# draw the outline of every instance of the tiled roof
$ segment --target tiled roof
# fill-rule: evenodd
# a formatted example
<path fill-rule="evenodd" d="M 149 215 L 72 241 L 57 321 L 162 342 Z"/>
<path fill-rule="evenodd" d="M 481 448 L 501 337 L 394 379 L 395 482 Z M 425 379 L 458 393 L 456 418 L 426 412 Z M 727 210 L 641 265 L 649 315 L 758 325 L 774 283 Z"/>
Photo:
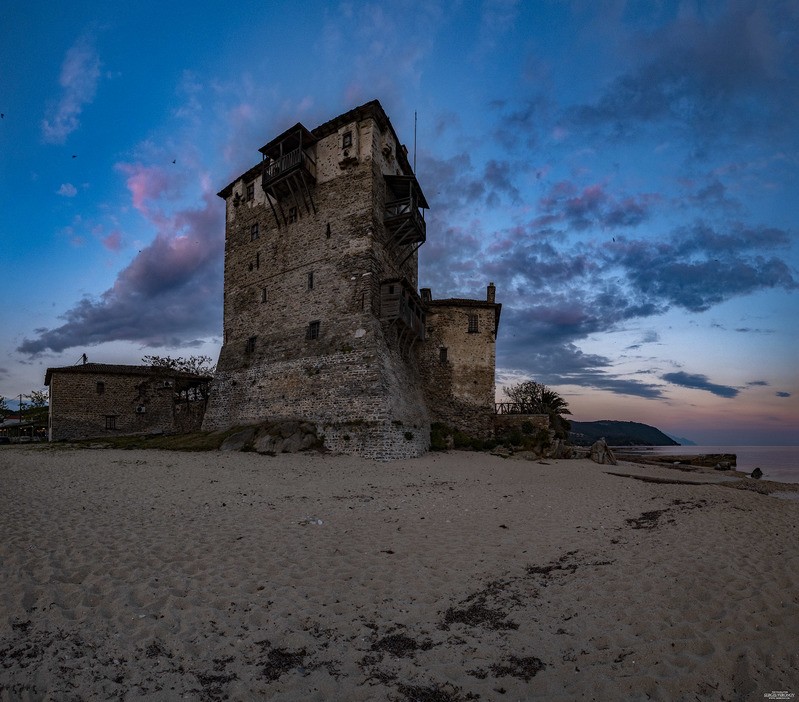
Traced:
<path fill-rule="evenodd" d="M 459 298 L 449 298 L 447 299 L 433 299 L 427 302 L 428 305 L 455 306 L 480 307 L 501 307 L 501 303 L 494 303 L 482 300 Z"/>
<path fill-rule="evenodd" d="M 200 379 L 210 380 L 211 376 L 197 375 L 159 366 L 130 365 L 93 363 L 51 368 L 47 368 L 44 385 L 49 385 L 53 373 L 86 374 L 158 376 L 165 376 L 171 378 Z"/>
<path fill-rule="evenodd" d="M 382 106 L 378 100 L 372 100 L 326 122 L 309 131 L 314 137 L 321 138 L 334 133 L 343 125 L 370 117 L 374 119 L 382 130 L 389 129 L 397 144 L 402 146 L 391 123 Z M 246 181 L 250 181 L 260 173 L 263 164 L 258 163 L 247 171 L 236 178 L 218 193 L 219 197 L 225 199 L 230 196 L 236 182 L 242 178 Z M 395 155 L 403 169 L 403 173 L 412 174 L 412 169 L 404 150 L 400 148 Z M 291 131 L 299 127 L 304 128 L 300 123 L 286 131 Z"/>

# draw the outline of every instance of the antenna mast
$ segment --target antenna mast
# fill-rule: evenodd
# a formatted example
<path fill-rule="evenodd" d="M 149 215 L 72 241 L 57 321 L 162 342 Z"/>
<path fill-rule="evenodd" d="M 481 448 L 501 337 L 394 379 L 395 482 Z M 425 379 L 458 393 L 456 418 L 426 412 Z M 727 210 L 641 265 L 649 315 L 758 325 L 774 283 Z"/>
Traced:
<path fill-rule="evenodd" d="M 414 114 L 414 145 L 413 162 L 413 166 L 414 176 L 416 173 L 416 162 L 417 140 L 417 113 L 415 109 Z"/>

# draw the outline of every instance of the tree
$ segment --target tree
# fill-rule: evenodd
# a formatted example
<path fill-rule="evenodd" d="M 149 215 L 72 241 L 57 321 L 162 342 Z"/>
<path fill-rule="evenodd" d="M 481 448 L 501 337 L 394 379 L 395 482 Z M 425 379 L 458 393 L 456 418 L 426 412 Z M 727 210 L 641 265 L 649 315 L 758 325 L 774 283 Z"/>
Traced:
<path fill-rule="evenodd" d="M 511 401 L 517 405 L 516 412 L 523 414 L 545 414 L 549 417 L 550 425 L 558 438 L 567 439 L 570 429 L 570 423 L 560 415 L 571 414 L 567 403 L 560 395 L 543 384 L 532 381 L 526 381 L 517 384 L 505 387 L 504 391 Z"/>
<path fill-rule="evenodd" d="M 142 358 L 142 362 L 146 365 L 156 367 L 166 368 L 177 371 L 199 375 L 213 375 L 215 371 L 215 367 L 212 363 L 212 358 L 204 355 L 190 356 L 187 358 L 179 357 L 173 358 L 169 356 L 146 355 Z"/>
<path fill-rule="evenodd" d="M 47 390 L 32 390 L 29 394 L 25 395 L 30 401 L 30 408 L 35 409 L 45 407 L 49 404 L 49 394 Z"/>
<path fill-rule="evenodd" d="M 33 390 L 29 393 L 22 396 L 30 401 L 25 408 L 24 420 L 35 425 L 43 426 L 47 424 L 48 416 L 49 393 L 47 389 Z M 24 407 L 20 403 L 20 417 L 23 418 L 22 411 Z M 31 434 L 32 436 L 35 428 L 31 427 Z"/>

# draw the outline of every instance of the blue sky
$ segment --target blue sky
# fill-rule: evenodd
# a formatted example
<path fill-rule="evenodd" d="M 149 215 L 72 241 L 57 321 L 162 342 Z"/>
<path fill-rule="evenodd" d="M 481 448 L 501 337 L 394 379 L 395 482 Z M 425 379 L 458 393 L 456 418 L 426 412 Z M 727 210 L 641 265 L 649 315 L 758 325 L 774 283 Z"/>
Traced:
<path fill-rule="evenodd" d="M 579 420 L 612 419 L 642 421 L 706 444 L 799 443 L 797 287 L 799 283 L 799 5 L 794 2 L 419 2 L 357 3 L 199 2 L 190 3 L 4 3 L 0 9 L 0 223 L 3 299 L 0 338 L 0 394 L 9 397 L 41 387 L 46 367 L 74 364 L 84 351 L 95 362 L 138 363 L 143 355 L 218 355 L 221 333 L 224 203 L 214 193 L 259 160 L 258 148 L 298 119 L 310 128 L 375 97 L 381 101 L 402 140 L 413 150 L 414 113 L 418 114 L 417 173 L 428 200 L 428 240 L 420 252 L 420 282 L 437 296 L 481 297 L 491 280 L 504 307 L 497 349 L 499 385 L 531 377 L 560 391 Z"/>

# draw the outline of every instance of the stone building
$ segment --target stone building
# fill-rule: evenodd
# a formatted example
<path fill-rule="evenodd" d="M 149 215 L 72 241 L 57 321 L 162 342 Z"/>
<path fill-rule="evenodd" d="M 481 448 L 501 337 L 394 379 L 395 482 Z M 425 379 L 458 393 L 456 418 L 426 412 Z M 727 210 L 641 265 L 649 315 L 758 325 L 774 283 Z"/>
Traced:
<path fill-rule="evenodd" d="M 422 302 L 427 314 L 427 339 L 418 348 L 419 364 L 427 403 L 432 421 L 437 421 L 476 437 L 485 437 L 493 433 L 495 400 L 495 343 L 499 326 L 501 306 L 495 302 L 495 286 L 491 282 L 484 300 L 460 299 L 433 299 L 430 288 L 421 289 Z"/>
<path fill-rule="evenodd" d="M 198 430 L 201 426 L 207 398 L 207 387 L 211 378 L 159 367 L 86 363 L 87 364 L 47 369 L 44 384 L 49 387 L 49 421 L 48 436 L 51 441 L 164 432 L 168 433 Z"/>
<path fill-rule="evenodd" d="M 298 418 L 314 422 L 329 449 L 378 458 L 417 457 L 429 447 L 430 421 L 445 417 L 455 422 L 466 409 L 470 424 L 486 426 L 493 411 L 494 346 L 500 307 L 493 299 L 493 287 L 486 301 L 434 300 L 418 295 L 418 250 L 427 238 L 424 210 L 429 206 L 409 163 L 407 155 L 380 103 L 374 100 L 310 130 L 298 122 L 260 149 L 262 160 L 219 192 L 226 204 L 224 336 L 204 423 L 206 429 L 222 429 L 233 425 Z"/>

